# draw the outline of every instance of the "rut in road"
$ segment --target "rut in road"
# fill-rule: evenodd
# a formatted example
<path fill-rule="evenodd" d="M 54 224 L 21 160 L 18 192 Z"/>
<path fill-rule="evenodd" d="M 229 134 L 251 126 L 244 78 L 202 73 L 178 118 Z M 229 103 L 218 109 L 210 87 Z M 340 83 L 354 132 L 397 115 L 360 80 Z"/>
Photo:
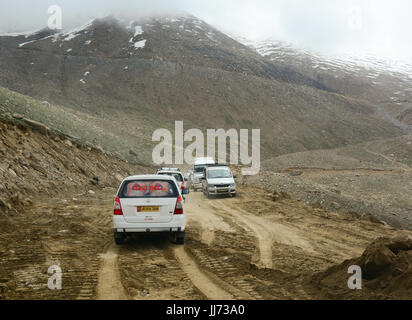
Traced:
<path fill-rule="evenodd" d="M 197 192 L 193 192 L 185 205 L 185 208 L 188 213 L 188 224 L 196 223 L 200 224 L 201 237 L 201 241 L 207 245 L 211 245 L 214 240 L 215 236 L 215 232 L 221 231 L 226 232 L 231 232 L 235 233 L 235 230 L 218 215 L 211 208 L 202 198 L 202 194 Z"/>
<path fill-rule="evenodd" d="M 120 275 L 118 267 L 118 256 L 117 249 L 113 243 L 108 249 L 106 253 L 101 256 L 102 260 L 102 264 L 99 273 L 98 277 L 97 300 L 127 300 L 128 298 L 123 287 L 120 279 Z"/>
<path fill-rule="evenodd" d="M 181 267 L 195 286 L 209 299 L 214 300 L 231 300 L 235 298 L 229 293 L 213 282 L 210 276 L 209 276 L 199 268 L 195 262 L 185 251 L 183 246 L 178 246 L 173 249 L 174 254 Z"/>
<path fill-rule="evenodd" d="M 259 258 L 258 267 L 269 268 L 269 269 L 273 267 L 272 254 L 272 246 L 274 242 L 297 246 L 309 252 L 313 253 L 314 251 L 311 245 L 306 240 L 299 236 L 296 232 L 285 225 L 273 222 L 251 214 L 242 209 L 236 204 L 232 203 L 232 206 L 228 206 L 221 200 L 216 199 L 209 204 L 216 209 L 222 211 L 231 216 L 234 220 L 243 225 L 257 236 L 259 251 Z M 229 201 L 230 204 L 233 201 Z"/>

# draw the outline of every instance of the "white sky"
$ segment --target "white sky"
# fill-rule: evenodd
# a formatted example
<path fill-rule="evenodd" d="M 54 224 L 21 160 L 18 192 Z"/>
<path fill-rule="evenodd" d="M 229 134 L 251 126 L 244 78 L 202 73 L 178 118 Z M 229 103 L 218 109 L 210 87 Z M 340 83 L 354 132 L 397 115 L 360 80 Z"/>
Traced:
<path fill-rule="evenodd" d="M 49 5 L 57 4 L 61 6 L 63 11 L 63 27 L 69 28 L 82 23 L 92 18 L 110 14 L 136 16 L 159 12 L 164 13 L 183 10 L 200 18 L 223 31 L 245 37 L 251 40 L 262 40 L 270 38 L 289 42 L 298 46 L 326 53 L 337 53 L 358 52 L 362 54 L 369 53 L 377 56 L 393 58 L 412 58 L 412 18 L 412 1 L 406 0 L 238 0 L 116 0 L 0 0 L 0 33 L 31 30 L 47 26 L 47 9 Z"/>

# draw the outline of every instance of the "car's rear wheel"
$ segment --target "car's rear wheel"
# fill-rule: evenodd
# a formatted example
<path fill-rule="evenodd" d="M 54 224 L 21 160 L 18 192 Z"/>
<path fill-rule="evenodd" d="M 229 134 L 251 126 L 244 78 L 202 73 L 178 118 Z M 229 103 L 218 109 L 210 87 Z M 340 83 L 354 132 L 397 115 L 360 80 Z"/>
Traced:
<path fill-rule="evenodd" d="M 126 236 L 124 234 L 115 232 L 114 235 L 114 240 L 116 245 L 121 245 L 125 243 L 126 241 Z"/>
<path fill-rule="evenodd" d="M 173 242 L 176 244 L 183 245 L 185 240 L 185 231 L 178 231 L 180 232 L 175 232 L 173 235 Z"/>

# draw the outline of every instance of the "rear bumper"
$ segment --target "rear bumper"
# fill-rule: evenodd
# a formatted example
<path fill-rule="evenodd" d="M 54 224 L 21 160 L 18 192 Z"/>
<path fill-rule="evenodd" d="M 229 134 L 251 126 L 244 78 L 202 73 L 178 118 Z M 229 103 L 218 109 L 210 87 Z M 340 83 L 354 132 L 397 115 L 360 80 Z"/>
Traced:
<path fill-rule="evenodd" d="M 161 223 L 132 223 L 126 222 L 122 216 L 113 216 L 113 228 L 115 232 L 141 233 L 152 232 L 162 232 L 185 231 L 185 215 L 175 215 L 171 222 Z"/>
<path fill-rule="evenodd" d="M 192 183 L 192 187 L 195 189 L 201 189 L 202 187 L 202 183 Z"/>
<path fill-rule="evenodd" d="M 149 228 L 114 228 L 114 231 L 118 233 L 143 233 L 162 232 L 170 232 L 181 231 L 185 231 L 185 229 L 180 228 L 182 227 L 169 228 L 165 228 L 155 227 Z"/>

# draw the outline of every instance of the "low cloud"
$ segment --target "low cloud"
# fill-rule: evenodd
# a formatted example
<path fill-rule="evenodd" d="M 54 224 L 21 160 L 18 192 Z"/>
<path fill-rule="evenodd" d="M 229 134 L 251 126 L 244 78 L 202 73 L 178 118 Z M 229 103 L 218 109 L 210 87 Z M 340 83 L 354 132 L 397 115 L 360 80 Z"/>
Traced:
<path fill-rule="evenodd" d="M 0 6 L 0 33 L 39 29 L 46 26 L 48 17 L 47 12 L 48 6 L 57 4 L 63 8 L 63 28 L 70 28 L 91 19 L 112 14 L 130 19 L 153 14 L 167 14 L 185 11 L 198 17 L 224 31 L 254 40 L 272 39 L 286 41 L 307 48 L 325 53 L 359 52 L 392 57 L 411 57 L 412 45 L 410 38 L 410 30 L 412 30 L 412 20 L 407 16 L 412 10 L 412 2 L 408 0 L 344 0 L 276 0 L 210 0 L 204 1 L 182 0 L 171 1 L 163 0 L 125 0 L 121 1 L 107 0 L 59 0 L 37 0 L 34 5 L 32 0 L 2 0 Z"/>

